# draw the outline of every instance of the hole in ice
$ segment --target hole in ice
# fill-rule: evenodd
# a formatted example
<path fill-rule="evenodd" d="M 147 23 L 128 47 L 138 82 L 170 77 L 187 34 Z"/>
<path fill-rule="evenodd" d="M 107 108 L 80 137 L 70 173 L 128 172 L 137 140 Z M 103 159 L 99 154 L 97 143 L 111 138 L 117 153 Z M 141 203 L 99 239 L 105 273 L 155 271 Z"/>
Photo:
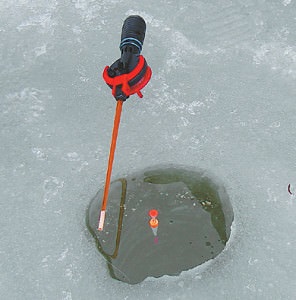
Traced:
<path fill-rule="evenodd" d="M 151 276 L 158 277 L 165 275 L 177 275 L 184 271 L 195 267 L 217 256 L 224 248 L 226 243 L 230 236 L 230 229 L 233 219 L 233 210 L 228 196 L 223 186 L 215 180 L 205 171 L 180 166 L 168 165 L 146 169 L 118 179 L 111 183 L 106 218 L 106 223 L 103 231 L 97 231 L 97 222 L 100 211 L 103 188 L 99 190 L 90 203 L 87 213 L 86 221 L 89 229 L 96 241 L 98 249 L 106 259 L 111 277 L 132 284 L 136 284 Z M 154 228 L 149 226 L 151 218 L 148 213 L 153 209 L 157 210 L 158 227 Z"/>

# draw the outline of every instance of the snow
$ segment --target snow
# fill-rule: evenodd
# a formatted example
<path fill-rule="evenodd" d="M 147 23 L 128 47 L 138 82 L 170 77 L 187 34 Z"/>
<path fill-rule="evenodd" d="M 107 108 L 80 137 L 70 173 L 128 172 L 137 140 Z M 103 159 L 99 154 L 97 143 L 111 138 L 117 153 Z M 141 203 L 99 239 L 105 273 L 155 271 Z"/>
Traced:
<path fill-rule="evenodd" d="M 193 1 L 145 0 L 141 1 L 103 0 L 49 1 L 5 0 L 0 3 L 0 108 L 0 143 L 1 262 L 0 299 L 271 299 L 296 299 L 296 265 L 295 261 L 296 239 L 296 162 L 295 158 L 296 112 L 295 98 L 296 92 L 295 1 Z M 198 167 L 212 172 L 224 183 L 233 205 L 235 220 L 235 228 L 226 249 L 207 265 L 183 273 L 177 277 L 150 278 L 137 285 L 130 285 L 110 279 L 104 258 L 97 252 L 94 241 L 86 229 L 85 214 L 89 202 L 104 182 L 115 102 L 100 75 L 104 67 L 119 57 L 119 42 L 122 23 L 126 16 L 137 13 L 148 22 L 143 54 L 154 72 L 151 81 L 143 91 L 144 98 L 131 97 L 124 105 L 113 174 L 114 178 L 157 164 L 175 163 Z M 291 184 L 292 195 L 288 194 L 287 185 Z"/>

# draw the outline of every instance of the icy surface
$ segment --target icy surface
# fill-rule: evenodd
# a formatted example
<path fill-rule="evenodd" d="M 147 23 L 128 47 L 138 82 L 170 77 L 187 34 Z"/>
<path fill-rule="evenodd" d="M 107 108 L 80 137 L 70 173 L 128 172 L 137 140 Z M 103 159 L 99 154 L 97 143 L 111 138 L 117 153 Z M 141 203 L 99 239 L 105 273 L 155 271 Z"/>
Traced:
<path fill-rule="evenodd" d="M 99 1 L 87 0 L 57 1 L 2 0 L 0 4 L 0 131 L 0 173 L 1 227 L 0 250 L 1 258 L 0 299 L 266 299 L 295 299 L 296 295 L 296 124 L 296 7 L 295 0 L 174 1 L 164 0 L 105 0 Z M 144 98 L 131 97 L 124 105 L 113 177 L 160 163 L 177 163 L 195 166 L 209 170 L 223 181 L 231 198 L 235 216 L 235 232 L 225 250 L 202 271 L 198 268 L 183 273 L 178 277 L 164 277 L 160 279 L 148 279 L 138 285 L 132 286 L 110 279 L 106 266 L 85 226 L 85 211 L 88 204 L 104 181 L 115 103 L 108 88 L 101 78 L 102 69 L 119 57 L 119 41 L 122 22 L 130 14 L 140 14 L 147 21 L 147 30 L 143 53 L 153 71 L 152 80 L 144 90 Z M 291 184 L 292 196 L 287 191 L 287 184 Z"/>

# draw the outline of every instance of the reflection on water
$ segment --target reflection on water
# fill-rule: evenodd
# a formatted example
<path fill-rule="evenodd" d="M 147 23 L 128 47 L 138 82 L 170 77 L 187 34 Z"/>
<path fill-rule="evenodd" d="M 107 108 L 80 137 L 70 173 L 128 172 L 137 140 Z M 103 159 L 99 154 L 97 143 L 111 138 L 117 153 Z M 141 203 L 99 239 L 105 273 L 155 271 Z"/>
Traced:
<path fill-rule="evenodd" d="M 92 200 L 87 213 L 87 226 L 94 237 L 100 252 L 106 258 L 111 276 L 119 280 L 133 284 L 140 282 L 149 276 L 159 277 L 163 275 L 177 275 L 181 272 L 193 268 L 218 255 L 223 249 L 230 235 L 230 229 L 233 218 L 233 211 L 228 197 L 224 188 L 215 182 L 203 171 L 197 171 L 177 166 L 161 166 L 139 172 L 112 182 L 110 192 L 104 231 L 97 231 L 96 229 L 102 195 L 101 189 Z M 151 209 L 157 209 L 158 215 L 157 243 L 155 243 L 155 237 L 149 225 L 150 218 L 148 214 Z"/>

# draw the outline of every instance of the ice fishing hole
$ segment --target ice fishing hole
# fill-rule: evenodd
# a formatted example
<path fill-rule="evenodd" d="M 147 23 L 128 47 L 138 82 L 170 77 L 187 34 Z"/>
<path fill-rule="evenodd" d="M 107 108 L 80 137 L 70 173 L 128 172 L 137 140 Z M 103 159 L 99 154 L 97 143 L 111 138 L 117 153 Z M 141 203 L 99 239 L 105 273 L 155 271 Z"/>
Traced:
<path fill-rule="evenodd" d="M 164 275 L 177 275 L 184 271 L 195 267 L 217 256 L 224 248 L 230 236 L 231 226 L 233 219 L 233 210 L 227 192 L 221 183 L 206 171 L 181 166 L 167 165 L 145 169 L 115 180 L 111 184 L 108 203 L 105 226 L 103 231 L 96 231 L 103 190 L 103 186 L 91 201 L 87 211 L 86 222 L 88 227 L 96 242 L 98 250 L 105 257 L 111 278 L 132 284 L 138 283 L 149 277 L 160 277 Z M 148 212 L 152 209 L 156 209 L 158 214 L 157 218 L 159 223 L 156 231 L 149 226 L 150 218 Z"/>

